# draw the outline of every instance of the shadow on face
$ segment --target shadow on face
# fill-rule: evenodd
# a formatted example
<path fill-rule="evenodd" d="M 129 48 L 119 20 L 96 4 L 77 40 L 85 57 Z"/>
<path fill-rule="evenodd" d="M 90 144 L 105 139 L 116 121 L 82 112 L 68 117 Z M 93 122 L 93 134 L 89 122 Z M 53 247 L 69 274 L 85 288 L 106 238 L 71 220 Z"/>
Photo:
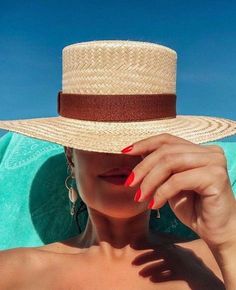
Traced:
<path fill-rule="evenodd" d="M 116 185 L 103 180 L 98 176 L 114 168 L 121 168 L 128 167 L 132 169 L 143 160 L 141 156 L 130 156 L 122 154 L 118 154 L 95 152 L 76 149 L 68 147 L 64 147 L 65 152 L 68 162 L 76 179 L 76 183 L 81 199 L 90 207 L 101 212 L 117 216 L 123 217 L 134 213 L 134 208 L 137 215 L 142 207 L 143 210 L 143 203 L 138 204 L 133 200 L 135 192 L 137 191 L 138 187 L 129 188 L 122 185 Z M 125 208 L 128 211 L 125 213 Z M 120 210 L 122 207 L 122 213 Z M 132 210 L 132 213 L 129 211 Z"/>

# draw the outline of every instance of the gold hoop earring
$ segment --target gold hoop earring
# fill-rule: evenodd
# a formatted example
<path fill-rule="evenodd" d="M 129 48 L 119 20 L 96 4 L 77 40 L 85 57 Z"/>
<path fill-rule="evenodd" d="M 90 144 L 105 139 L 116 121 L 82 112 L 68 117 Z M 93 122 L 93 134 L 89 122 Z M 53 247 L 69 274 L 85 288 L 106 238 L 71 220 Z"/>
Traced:
<path fill-rule="evenodd" d="M 78 194 L 75 189 L 71 186 L 72 187 L 68 187 L 67 182 L 69 178 L 75 179 L 75 177 L 70 173 L 69 177 L 68 175 L 65 181 L 65 185 L 68 190 L 68 192 L 69 198 L 72 204 L 72 207 L 70 204 L 70 213 L 73 217 L 75 213 L 75 205 L 78 198 Z M 68 173 L 69 166 L 68 164 L 67 171 Z"/>

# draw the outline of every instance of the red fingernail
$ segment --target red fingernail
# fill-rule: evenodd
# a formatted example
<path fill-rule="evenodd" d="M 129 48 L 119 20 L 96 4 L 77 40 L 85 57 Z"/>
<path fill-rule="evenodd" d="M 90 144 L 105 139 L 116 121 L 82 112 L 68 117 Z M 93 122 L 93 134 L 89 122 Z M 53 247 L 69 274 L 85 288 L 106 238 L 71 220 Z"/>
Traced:
<path fill-rule="evenodd" d="M 128 176 L 127 180 L 126 180 L 124 185 L 127 186 L 129 186 L 132 182 L 134 179 L 134 173 L 133 170 L 129 176 Z"/>
<path fill-rule="evenodd" d="M 148 207 L 150 210 L 154 204 L 154 199 L 152 199 L 149 204 Z"/>
<path fill-rule="evenodd" d="M 138 190 L 135 195 L 134 199 L 136 202 L 140 199 L 141 193 L 141 189 L 138 189 Z"/>
<path fill-rule="evenodd" d="M 133 147 L 133 145 L 131 145 L 123 149 L 122 150 L 121 152 L 124 153 L 131 151 Z"/>

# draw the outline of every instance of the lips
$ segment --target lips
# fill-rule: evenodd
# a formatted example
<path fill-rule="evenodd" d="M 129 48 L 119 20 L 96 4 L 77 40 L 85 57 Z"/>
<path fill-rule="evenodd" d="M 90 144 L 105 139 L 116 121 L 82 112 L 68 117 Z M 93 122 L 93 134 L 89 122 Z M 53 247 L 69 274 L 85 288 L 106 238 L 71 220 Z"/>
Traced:
<path fill-rule="evenodd" d="M 122 175 L 117 175 L 113 176 L 100 176 L 99 178 L 104 181 L 109 183 L 117 185 L 124 186 L 125 182 L 127 178 L 127 176 L 122 177 Z"/>
<path fill-rule="evenodd" d="M 128 177 L 129 174 L 130 176 L 130 174 L 132 170 L 133 169 L 127 168 L 114 168 L 110 170 L 100 175 L 100 176 L 104 177 L 111 176 L 119 176 Z"/>

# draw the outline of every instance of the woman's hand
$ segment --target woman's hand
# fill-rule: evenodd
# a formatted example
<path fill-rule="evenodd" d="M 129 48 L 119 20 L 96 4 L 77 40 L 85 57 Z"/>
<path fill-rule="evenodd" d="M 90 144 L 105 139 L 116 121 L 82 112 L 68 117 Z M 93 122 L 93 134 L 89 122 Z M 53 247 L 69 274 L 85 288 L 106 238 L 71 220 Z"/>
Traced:
<path fill-rule="evenodd" d="M 161 207 L 168 201 L 171 208 L 179 220 L 194 231 L 210 246 L 216 247 L 228 242 L 236 239 L 236 201 L 233 194 L 227 170 L 227 161 L 222 148 L 216 145 L 199 145 L 173 135 L 165 133 L 144 139 L 133 144 L 133 149 L 125 154 L 132 155 L 140 155 L 144 158 L 133 170 L 134 178 L 129 186 L 134 186 L 140 183 L 141 194 L 139 202 L 146 202 L 153 198 L 153 204 L 152 209 L 156 209 Z"/>

